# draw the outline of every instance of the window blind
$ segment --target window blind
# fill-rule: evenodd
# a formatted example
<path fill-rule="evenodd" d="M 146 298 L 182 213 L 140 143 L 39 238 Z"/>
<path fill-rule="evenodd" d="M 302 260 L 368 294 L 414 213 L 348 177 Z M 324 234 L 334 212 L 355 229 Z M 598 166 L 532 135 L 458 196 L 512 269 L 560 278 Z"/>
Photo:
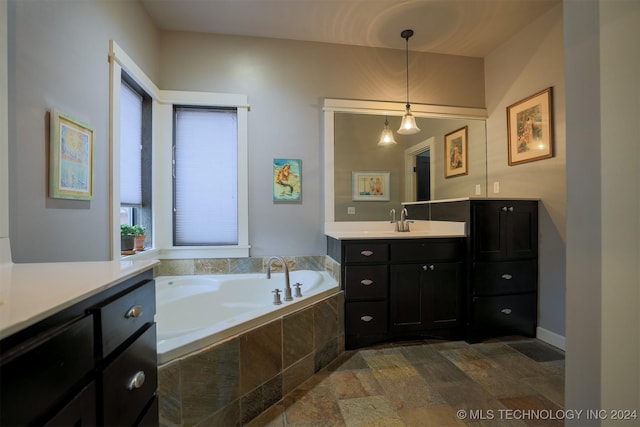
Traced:
<path fill-rule="evenodd" d="M 237 165 L 238 148 L 237 135 L 237 110 L 208 109 L 187 107 L 175 107 L 174 172 L 174 242 L 175 246 L 186 245 L 234 245 L 238 243 L 238 227 L 237 196 L 238 192 Z"/>
<path fill-rule="evenodd" d="M 120 125 L 120 203 L 123 205 L 141 205 L 142 201 L 141 168 L 142 138 L 142 97 L 135 91 L 123 82 L 121 86 Z"/>

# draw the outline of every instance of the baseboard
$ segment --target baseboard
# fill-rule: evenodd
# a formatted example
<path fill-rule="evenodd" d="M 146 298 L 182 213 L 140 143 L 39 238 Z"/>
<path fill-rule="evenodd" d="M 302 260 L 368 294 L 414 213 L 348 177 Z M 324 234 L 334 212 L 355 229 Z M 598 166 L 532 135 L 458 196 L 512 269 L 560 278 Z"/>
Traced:
<path fill-rule="evenodd" d="M 563 336 L 540 327 L 537 327 L 536 333 L 536 337 L 542 341 L 547 343 L 564 351 L 566 348 L 566 338 Z"/>

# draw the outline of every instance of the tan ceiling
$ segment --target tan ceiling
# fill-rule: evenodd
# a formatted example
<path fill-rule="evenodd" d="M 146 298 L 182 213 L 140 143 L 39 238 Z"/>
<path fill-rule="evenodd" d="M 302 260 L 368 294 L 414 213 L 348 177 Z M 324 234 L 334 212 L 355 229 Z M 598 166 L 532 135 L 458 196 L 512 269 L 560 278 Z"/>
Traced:
<path fill-rule="evenodd" d="M 405 29 L 413 29 L 415 33 L 409 42 L 410 50 L 477 57 L 484 57 L 519 30 L 560 2 L 562 0 L 140 0 L 158 27 L 165 30 L 200 32 L 322 42 L 388 48 L 405 49 L 405 42 L 399 34 Z"/>

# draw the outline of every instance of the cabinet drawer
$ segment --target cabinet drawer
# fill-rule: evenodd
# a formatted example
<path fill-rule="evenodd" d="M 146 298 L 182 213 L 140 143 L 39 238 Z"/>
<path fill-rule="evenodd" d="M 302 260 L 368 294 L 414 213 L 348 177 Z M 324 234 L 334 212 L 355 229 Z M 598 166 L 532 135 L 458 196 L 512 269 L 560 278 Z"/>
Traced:
<path fill-rule="evenodd" d="M 104 425 L 133 425 L 154 395 L 157 387 L 156 346 L 156 332 L 154 323 L 102 372 L 103 393 L 102 397 L 104 412 Z M 133 384 L 136 376 L 139 380 L 137 384 Z M 144 380 L 140 381 L 143 374 Z"/>
<path fill-rule="evenodd" d="M 354 243 L 345 245 L 345 262 L 383 262 L 388 260 L 389 249 L 387 244 L 375 243 Z"/>
<path fill-rule="evenodd" d="M 388 291 L 388 267 L 385 265 L 376 265 L 372 266 L 349 266 L 345 267 L 345 298 L 348 300 L 361 299 L 386 299 Z"/>
<path fill-rule="evenodd" d="M 523 261 L 475 263 L 473 267 L 473 290 L 475 295 L 490 295 L 529 292 L 536 291 L 537 287 L 538 266 L 536 260 Z"/>
<path fill-rule="evenodd" d="M 0 371 L 0 425 L 23 425 L 42 422 L 37 419 L 53 409 L 62 397 L 74 388 L 81 389 L 83 379 L 94 369 L 93 349 L 94 345 L 93 324 L 93 316 L 88 316 L 55 330 L 46 331 L 29 342 L 23 344 L 24 349 L 15 354 L 4 354 Z"/>
<path fill-rule="evenodd" d="M 530 293 L 528 294 L 523 294 L 504 296 L 499 296 L 477 297 L 473 298 L 472 314 L 475 327 L 480 330 L 487 329 L 529 336 L 535 336 L 535 331 L 537 320 L 537 293 Z"/>
<path fill-rule="evenodd" d="M 391 257 L 394 262 L 401 262 L 408 261 L 412 262 L 439 261 L 457 261 L 462 259 L 462 241 L 459 239 L 426 239 L 418 242 L 407 241 L 391 244 Z"/>
<path fill-rule="evenodd" d="M 345 310 L 345 334 L 349 335 L 356 334 L 383 333 L 387 333 L 387 305 L 386 301 L 379 301 L 377 302 L 352 302 L 346 303 Z"/>
<path fill-rule="evenodd" d="M 97 309 L 98 330 L 101 336 L 100 341 L 101 344 L 99 353 L 102 358 L 107 357 L 110 353 L 144 325 L 154 322 L 155 306 L 155 281 L 151 280 L 145 284 L 123 295 L 103 306 Z"/>

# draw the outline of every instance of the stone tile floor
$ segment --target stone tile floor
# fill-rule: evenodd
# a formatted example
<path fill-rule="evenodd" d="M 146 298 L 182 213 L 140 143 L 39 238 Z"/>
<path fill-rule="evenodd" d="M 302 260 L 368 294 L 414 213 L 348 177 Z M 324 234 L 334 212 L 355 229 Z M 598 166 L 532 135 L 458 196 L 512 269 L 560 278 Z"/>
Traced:
<path fill-rule="evenodd" d="M 280 402 L 250 422 L 249 427 L 295 427 L 343 426 L 350 427 L 459 426 L 490 427 L 509 426 L 562 426 L 564 422 L 556 417 L 564 407 L 564 352 L 536 339 L 513 337 L 472 344 L 461 341 L 417 341 L 387 344 L 344 353 L 340 358 L 283 398 Z"/>

